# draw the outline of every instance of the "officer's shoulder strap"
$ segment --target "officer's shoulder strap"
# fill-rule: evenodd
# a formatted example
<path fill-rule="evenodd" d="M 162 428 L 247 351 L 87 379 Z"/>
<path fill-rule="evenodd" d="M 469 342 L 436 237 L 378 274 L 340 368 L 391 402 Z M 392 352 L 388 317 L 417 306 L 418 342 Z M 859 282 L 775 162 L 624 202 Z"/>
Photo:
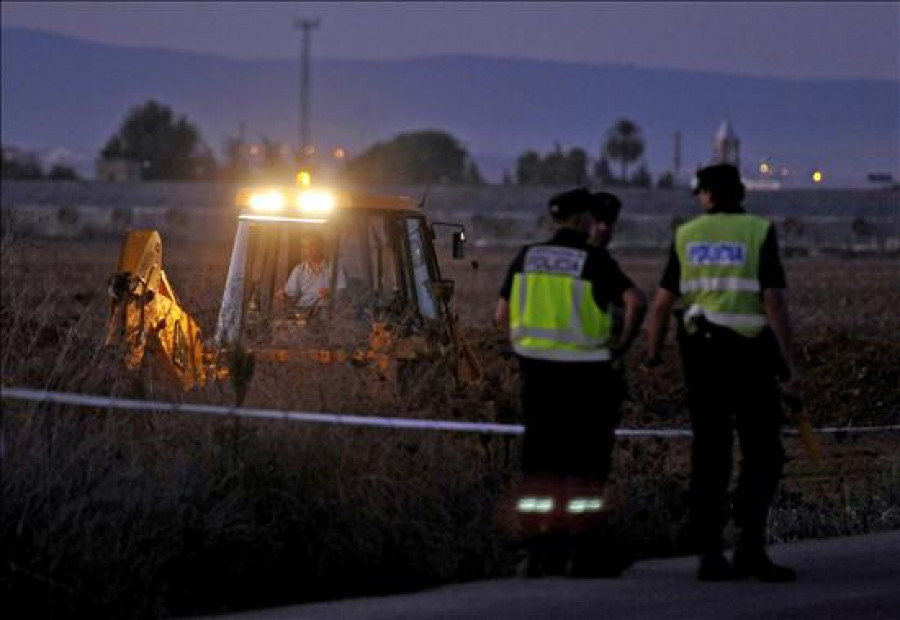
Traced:
<path fill-rule="evenodd" d="M 761 230 L 765 230 L 772 225 L 771 221 L 759 215 L 744 212 L 742 213 L 704 213 L 697 216 L 680 225 L 676 230 L 676 237 L 682 235 L 695 229 L 709 224 L 725 217 L 730 218 L 736 218 L 743 223 L 755 226 Z"/>
<path fill-rule="evenodd" d="M 754 214 L 746 213 L 744 215 L 757 225 L 764 228 L 767 228 L 772 225 L 772 221 L 762 216 Z"/>
<path fill-rule="evenodd" d="M 693 229 L 703 225 L 709 218 L 714 216 L 706 213 L 702 213 L 678 225 L 675 231 L 676 244 L 678 239 Z"/>

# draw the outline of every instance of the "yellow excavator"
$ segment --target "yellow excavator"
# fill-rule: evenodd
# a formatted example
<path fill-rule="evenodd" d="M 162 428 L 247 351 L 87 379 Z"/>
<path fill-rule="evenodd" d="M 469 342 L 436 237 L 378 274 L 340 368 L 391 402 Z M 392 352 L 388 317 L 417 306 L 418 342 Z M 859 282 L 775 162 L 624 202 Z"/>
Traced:
<path fill-rule="evenodd" d="M 455 282 L 441 276 L 434 242 L 437 227 L 451 227 L 452 258 L 464 258 L 465 230 L 461 224 L 427 221 L 420 204 L 407 197 L 353 194 L 312 187 L 307 177 L 296 185 L 243 188 L 237 194 L 238 224 L 213 339 L 204 340 L 199 326 L 180 303 L 163 268 L 161 236 L 156 230 L 130 230 L 124 237 L 116 273 L 109 278 L 110 313 L 105 344 L 122 348 L 125 367 L 137 370 L 148 353 L 160 358 L 186 391 L 204 385 L 208 380 L 230 378 L 239 404 L 243 401 L 256 361 L 289 363 L 296 360 L 314 360 L 323 364 L 350 363 L 386 373 L 399 366 L 425 362 L 444 364 L 460 385 L 480 382 L 484 375 L 480 361 L 459 330 L 450 307 Z M 285 285 L 312 240 L 324 250 L 328 268 L 328 286 L 312 305 L 301 306 L 298 300 L 284 295 Z"/>

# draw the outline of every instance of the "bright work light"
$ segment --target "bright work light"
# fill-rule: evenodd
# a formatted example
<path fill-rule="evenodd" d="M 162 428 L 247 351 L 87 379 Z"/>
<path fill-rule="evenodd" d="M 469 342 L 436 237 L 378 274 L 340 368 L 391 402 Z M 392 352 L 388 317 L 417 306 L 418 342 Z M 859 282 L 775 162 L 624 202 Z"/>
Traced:
<path fill-rule="evenodd" d="M 334 207 L 334 197 L 329 193 L 321 191 L 303 191 L 298 194 L 297 201 L 297 205 L 301 212 L 310 215 L 322 215 L 330 213 Z"/>
<path fill-rule="evenodd" d="M 285 204 L 285 197 L 281 192 L 273 190 L 255 193 L 250 195 L 248 203 L 251 210 L 258 212 L 264 212 L 271 213 L 283 211 Z"/>

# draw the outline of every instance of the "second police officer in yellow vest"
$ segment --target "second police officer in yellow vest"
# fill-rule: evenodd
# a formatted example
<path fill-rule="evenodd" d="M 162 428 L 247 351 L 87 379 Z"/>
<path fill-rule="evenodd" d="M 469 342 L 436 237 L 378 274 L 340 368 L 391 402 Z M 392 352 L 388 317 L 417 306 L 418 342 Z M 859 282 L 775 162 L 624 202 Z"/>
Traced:
<path fill-rule="evenodd" d="M 502 286 L 495 316 L 498 326 L 509 329 L 510 340 L 520 363 L 521 395 L 525 426 L 522 460 L 523 483 L 518 506 L 526 531 L 526 558 L 520 571 L 527 576 L 540 576 L 561 555 L 567 555 L 569 575 L 612 575 L 620 573 L 624 565 L 602 561 L 612 557 L 609 549 L 592 548 L 589 542 L 593 522 L 601 518 L 602 491 L 610 472 L 610 462 L 622 396 L 622 384 L 612 362 L 630 346 L 638 332 L 645 305 L 644 297 L 604 248 L 588 245 L 588 235 L 595 220 L 591 213 L 601 200 L 584 188 L 553 196 L 548 207 L 558 229 L 551 240 L 522 247 L 510 266 Z M 625 319 L 620 333 L 614 333 L 613 305 L 625 305 Z"/>
<path fill-rule="evenodd" d="M 784 455 L 780 437 L 781 416 L 778 380 L 788 381 L 793 373 L 790 326 L 783 294 L 785 279 L 773 226 L 765 219 L 746 213 L 741 206 L 745 191 L 737 168 L 722 163 L 698 171 L 696 192 L 703 214 L 677 228 L 672 251 L 652 307 L 648 328 L 648 357 L 645 366 L 657 366 L 670 313 L 680 296 L 681 306 L 678 334 L 693 429 L 691 486 L 690 491 L 692 540 L 700 557 L 698 580 L 715 581 L 752 577 L 765 581 L 793 581 L 794 571 L 771 562 L 765 550 L 767 515 L 783 469 Z M 743 457 L 733 509 L 738 535 L 732 564 L 723 556 L 723 529 L 728 519 L 727 491 L 731 474 L 733 435 L 736 429 Z"/>

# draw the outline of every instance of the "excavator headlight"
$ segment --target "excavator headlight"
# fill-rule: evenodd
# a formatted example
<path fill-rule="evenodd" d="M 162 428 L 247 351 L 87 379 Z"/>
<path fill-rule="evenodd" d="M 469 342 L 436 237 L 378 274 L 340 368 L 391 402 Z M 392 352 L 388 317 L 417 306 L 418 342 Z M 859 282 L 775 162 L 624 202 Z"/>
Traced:
<path fill-rule="evenodd" d="M 324 191 L 311 191 L 300 192 L 297 197 L 297 206 L 303 215 L 326 215 L 333 210 L 335 201 L 333 195 Z"/>
<path fill-rule="evenodd" d="M 250 195 L 248 201 L 248 205 L 252 211 L 262 213 L 276 213 L 280 212 L 284 209 L 286 200 L 282 192 L 275 190 L 257 192 Z"/>

